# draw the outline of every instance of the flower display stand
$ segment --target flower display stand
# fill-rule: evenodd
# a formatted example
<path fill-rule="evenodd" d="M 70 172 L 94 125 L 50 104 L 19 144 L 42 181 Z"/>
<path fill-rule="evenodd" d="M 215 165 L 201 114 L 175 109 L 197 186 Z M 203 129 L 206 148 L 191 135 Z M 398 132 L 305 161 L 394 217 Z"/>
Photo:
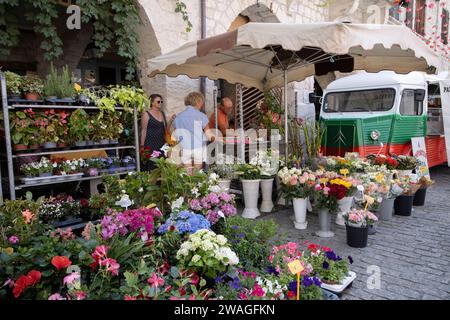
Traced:
<path fill-rule="evenodd" d="M 345 221 L 343 217 L 343 214 L 350 211 L 353 204 L 353 197 L 344 197 L 344 198 L 338 201 L 339 207 L 338 212 L 336 218 L 336 224 L 341 226 L 345 226 Z"/>
<path fill-rule="evenodd" d="M 264 179 L 262 180 L 261 181 L 261 185 L 262 201 L 260 211 L 264 213 L 268 213 L 271 212 L 274 206 L 272 199 L 273 187 L 273 183 L 274 179 Z"/>
<path fill-rule="evenodd" d="M 320 209 L 319 212 L 319 224 L 320 230 L 316 231 L 316 235 L 320 237 L 326 238 L 333 237 L 335 233 L 331 231 L 331 214 L 330 214 L 328 209 Z"/>
<path fill-rule="evenodd" d="M 257 206 L 258 205 L 259 191 L 260 180 L 242 180 L 243 191 L 245 206 L 242 216 L 249 219 L 255 219 L 260 216 L 260 213 Z"/>
<path fill-rule="evenodd" d="M 293 199 L 294 219 L 294 227 L 297 229 L 302 230 L 306 229 L 308 224 L 306 220 L 307 210 L 308 199 L 306 198 L 295 198 Z"/>

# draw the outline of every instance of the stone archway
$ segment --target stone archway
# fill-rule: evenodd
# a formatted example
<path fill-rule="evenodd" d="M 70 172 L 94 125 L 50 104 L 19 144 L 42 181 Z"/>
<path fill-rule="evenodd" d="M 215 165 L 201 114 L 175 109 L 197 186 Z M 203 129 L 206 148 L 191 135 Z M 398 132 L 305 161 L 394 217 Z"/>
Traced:
<path fill-rule="evenodd" d="M 266 5 L 257 3 L 259 4 L 254 4 L 244 9 L 231 23 L 228 31 L 234 30 L 250 22 L 269 23 L 279 23 L 280 21 L 278 18 Z M 247 101 L 244 96 L 244 113 L 246 113 L 246 110 L 251 112 L 253 111 L 249 110 L 254 108 L 250 105 L 255 105 L 255 101 L 260 99 L 264 95 L 257 89 L 247 89 L 246 92 L 255 99 L 251 101 Z M 233 84 L 230 84 L 224 81 L 222 89 L 222 96 L 230 97 L 234 101 L 234 105 L 237 106 L 238 102 L 233 99 L 237 96 L 236 91 L 237 86 Z M 238 113 L 238 108 L 235 108 L 235 118 L 237 121 Z M 244 119 L 248 116 L 244 115 Z"/>

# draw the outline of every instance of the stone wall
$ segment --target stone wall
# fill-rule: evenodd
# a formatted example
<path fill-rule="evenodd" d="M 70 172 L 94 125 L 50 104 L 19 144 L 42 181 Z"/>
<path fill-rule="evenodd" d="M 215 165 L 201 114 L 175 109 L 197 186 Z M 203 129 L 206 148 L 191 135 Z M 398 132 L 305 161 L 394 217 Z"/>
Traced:
<path fill-rule="evenodd" d="M 183 97 L 192 90 L 199 90 L 199 81 L 183 76 L 175 78 L 168 78 L 164 76 L 159 76 L 154 79 L 147 78 L 146 60 L 150 58 L 177 48 L 186 42 L 200 39 L 200 0 L 185 0 L 188 10 L 190 20 L 194 26 L 191 32 L 187 33 L 180 14 L 174 12 L 175 8 L 175 1 L 161 0 L 139 0 L 141 7 L 141 13 L 144 23 L 139 32 L 140 36 L 140 53 L 141 83 L 148 94 L 157 92 L 163 95 L 168 114 L 175 113 L 183 110 Z M 228 31 L 232 24 L 239 15 L 247 16 L 250 21 L 260 19 L 294 23 L 307 23 L 323 21 L 328 21 L 329 8 L 321 6 L 322 0 L 309 1 L 305 0 L 277 0 L 273 1 L 265 0 L 259 1 L 260 6 L 255 6 L 256 0 L 206 0 L 206 32 L 208 37 Z M 290 85 L 290 102 L 293 103 L 295 95 L 292 89 L 299 90 L 307 89 L 312 90 L 314 80 L 310 79 L 303 83 Z M 211 112 L 213 104 L 212 94 L 214 83 L 208 79 L 206 89 L 206 102 L 207 112 Z"/>

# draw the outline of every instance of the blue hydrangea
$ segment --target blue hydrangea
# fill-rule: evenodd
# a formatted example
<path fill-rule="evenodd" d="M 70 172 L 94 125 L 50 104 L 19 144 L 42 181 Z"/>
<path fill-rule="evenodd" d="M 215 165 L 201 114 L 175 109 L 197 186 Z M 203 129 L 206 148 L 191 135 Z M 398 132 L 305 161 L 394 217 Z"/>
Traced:
<path fill-rule="evenodd" d="M 162 234 L 167 232 L 171 226 L 174 226 L 179 234 L 187 233 L 191 234 L 201 229 L 206 229 L 210 230 L 210 223 L 203 215 L 194 213 L 189 211 L 183 211 L 169 218 L 158 230 L 159 233 Z"/>

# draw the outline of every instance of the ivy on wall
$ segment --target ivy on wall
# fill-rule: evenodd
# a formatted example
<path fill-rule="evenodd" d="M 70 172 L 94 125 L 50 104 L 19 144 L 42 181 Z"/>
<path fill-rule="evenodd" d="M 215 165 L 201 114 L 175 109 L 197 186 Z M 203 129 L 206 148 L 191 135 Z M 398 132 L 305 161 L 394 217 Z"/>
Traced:
<path fill-rule="evenodd" d="M 135 0 L 76 0 L 73 2 L 81 8 L 81 23 L 92 23 L 94 31 L 93 40 L 99 58 L 110 48 L 114 45 L 117 47 L 117 54 L 127 60 L 127 79 L 131 80 L 135 77 L 138 51 L 138 35 L 135 31 L 140 22 L 138 5 Z M 53 61 L 63 54 L 63 43 L 58 34 L 55 22 L 58 17 L 58 5 L 55 1 L 41 0 L 24 0 L 20 2 L 29 8 L 25 15 L 27 20 L 33 23 L 35 33 L 42 35 L 43 39 L 40 46 L 44 53 L 44 60 Z M 0 0 L 0 55 L 8 55 L 10 48 L 17 45 L 19 40 L 19 19 L 12 13 L 12 9 L 19 5 L 19 0 Z M 183 19 L 186 23 L 186 31 L 188 32 L 193 28 L 188 16 L 186 6 L 181 0 L 176 0 L 175 12 L 181 13 Z"/>

